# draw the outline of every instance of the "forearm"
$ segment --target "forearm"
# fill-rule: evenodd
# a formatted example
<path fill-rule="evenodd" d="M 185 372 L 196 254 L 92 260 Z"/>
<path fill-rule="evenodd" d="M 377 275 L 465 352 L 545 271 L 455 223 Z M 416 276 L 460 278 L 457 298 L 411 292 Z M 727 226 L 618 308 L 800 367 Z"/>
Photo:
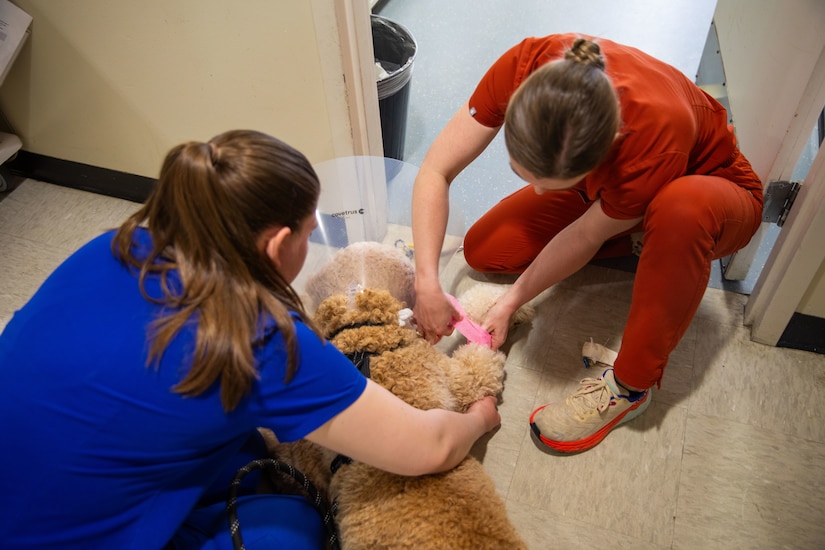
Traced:
<path fill-rule="evenodd" d="M 438 266 L 449 214 L 449 184 L 443 176 L 436 172 L 422 168 L 417 176 L 413 191 L 412 204 L 412 228 L 416 274 L 416 286 L 423 285 L 438 285 Z"/>
<path fill-rule="evenodd" d="M 416 260 L 417 282 L 437 282 L 439 260 L 448 221 L 449 207 L 449 186 L 459 173 L 483 151 L 496 135 L 498 128 L 487 128 L 476 122 L 470 114 L 466 102 L 454 115 L 449 122 L 436 138 L 423 160 L 414 184 L 412 210 L 412 226 Z"/>
<path fill-rule="evenodd" d="M 565 279 L 583 267 L 598 251 L 603 241 L 590 239 L 579 231 L 575 224 L 571 224 L 555 236 L 542 250 L 537 257 L 526 270 L 522 273 L 510 289 L 500 300 L 509 310 L 514 311 L 535 297 L 546 289 Z"/>
<path fill-rule="evenodd" d="M 495 407 L 495 399 L 491 397 L 473 405 L 466 414 L 436 409 L 423 411 L 409 405 L 370 380 L 362 396 L 348 408 L 307 436 L 309 440 L 383 470 L 402 475 L 420 475 L 445 471 L 455 466 L 465 457 L 476 440 L 501 422 Z"/>

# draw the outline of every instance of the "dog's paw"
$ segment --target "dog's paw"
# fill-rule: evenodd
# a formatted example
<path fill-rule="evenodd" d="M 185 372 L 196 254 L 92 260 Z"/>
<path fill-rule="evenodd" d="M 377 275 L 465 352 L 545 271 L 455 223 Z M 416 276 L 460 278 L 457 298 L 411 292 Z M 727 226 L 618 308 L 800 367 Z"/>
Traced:
<path fill-rule="evenodd" d="M 451 391 L 463 410 L 474 402 L 488 395 L 500 396 L 503 390 L 504 372 L 506 357 L 504 353 L 478 344 L 465 344 L 456 348 L 451 357 L 452 372 L 449 377 Z"/>
<path fill-rule="evenodd" d="M 477 323 L 481 321 L 489 310 L 495 303 L 509 288 L 509 286 L 486 283 L 480 283 L 473 286 L 463 293 L 457 299 L 461 304 L 469 318 Z M 529 322 L 535 317 L 535 310 L 532 304 L 528 302 L 516 310 L 511 319 L 511 327 Z"/>

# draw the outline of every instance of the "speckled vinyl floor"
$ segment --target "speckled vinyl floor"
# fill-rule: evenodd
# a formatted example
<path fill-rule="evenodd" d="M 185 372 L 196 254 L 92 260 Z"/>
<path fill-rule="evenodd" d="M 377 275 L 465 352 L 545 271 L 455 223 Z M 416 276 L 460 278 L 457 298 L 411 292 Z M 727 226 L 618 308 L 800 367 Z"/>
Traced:
<path fill-rule="evenodd" d="M 589 339 L 617 348 L 630 301 L 633 274 L 592 265 L 542 294 L 534 302 L 538 314 L 532 323 L 514 330 L 509 341 L 501 428 L 474 448 L 507 503 L 512 520 L 532 549 L 622 548 L 675 549 L 823 548 L 825 543 L 825 422 L 825 356 L 801 351 L 773 348 L 751 342 L 741 319 L 747 296 L 708 287 L 697 316 L 672 356 L 661 387 L 644 415 L 615 430 L 599 445 L 586 453 L 565 457 L 549 455 L 533 442 L 526 419 L 535 407 L 566 395 L 587 372 L 580 358 L 581 345 Z M 49 273 L 75 249 L 98 232 L 114 226 L 139 206 L 133 203 L 27 179 L 0 204 L 0 330 Z M 457 294 L 481 278 L 467 267 L 459 250 L 445 265 L 442 278 L 447 289 Z M 447 350 L 462 341 L 456 336 L 443 344 Z"/>

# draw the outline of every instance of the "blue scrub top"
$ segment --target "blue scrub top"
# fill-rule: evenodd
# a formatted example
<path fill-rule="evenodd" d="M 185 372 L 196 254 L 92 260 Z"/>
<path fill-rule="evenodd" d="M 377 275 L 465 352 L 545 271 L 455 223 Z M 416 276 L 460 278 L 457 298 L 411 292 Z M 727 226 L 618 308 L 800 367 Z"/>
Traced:
<path fill-rule="evenodd" d="M 277 330 L 256 353 L 260 377 L 249 395 L 230 413 L 223 412 L 218 384 L 196 397 L 185 397 L 172 391 L 188 370 L 195 339 L 195 324 L 186 327 L 171 342 L 158 366 L 147 366 L 147 326 L 162 310 L 141 295 L 136 274 L 116 260 L 111 251 L 112 231 L 91 241 L 64 262 L 8 324 L 0 338 L 0 481 L 0 546 L 11 548 L 161 548 L 171 539 L 206 490 L 257 427 L 270 428 L 283 443 L 300 439 L 352 404 L 363 392 L 367 381 L 335 347 L 319 338 L 303 323 L 296 319 L 300 364 L 293 380 L 285 385 L 286 347 Z M 136 230 L 138 247 L 151 247 L 148 231 Z M 157 277 L 148 279 L 146 289 L 152 297 L 160 293 Z"/>

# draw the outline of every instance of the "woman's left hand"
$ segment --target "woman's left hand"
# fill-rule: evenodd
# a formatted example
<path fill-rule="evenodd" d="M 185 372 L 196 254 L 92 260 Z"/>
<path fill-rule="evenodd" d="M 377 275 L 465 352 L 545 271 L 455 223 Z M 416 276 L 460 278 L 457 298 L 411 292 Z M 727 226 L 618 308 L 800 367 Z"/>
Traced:
<path fill-rule="evenodd" d="M 507 337 L 510 323 L 510 319 L 514 311 L 505 304 L 507 303 L 500 298 L 489 310 L 482 321 L 481 326 L 491 334 L 492 338 L 491 345 L 492 349 L 497 349 L 503 344 Z"/>

